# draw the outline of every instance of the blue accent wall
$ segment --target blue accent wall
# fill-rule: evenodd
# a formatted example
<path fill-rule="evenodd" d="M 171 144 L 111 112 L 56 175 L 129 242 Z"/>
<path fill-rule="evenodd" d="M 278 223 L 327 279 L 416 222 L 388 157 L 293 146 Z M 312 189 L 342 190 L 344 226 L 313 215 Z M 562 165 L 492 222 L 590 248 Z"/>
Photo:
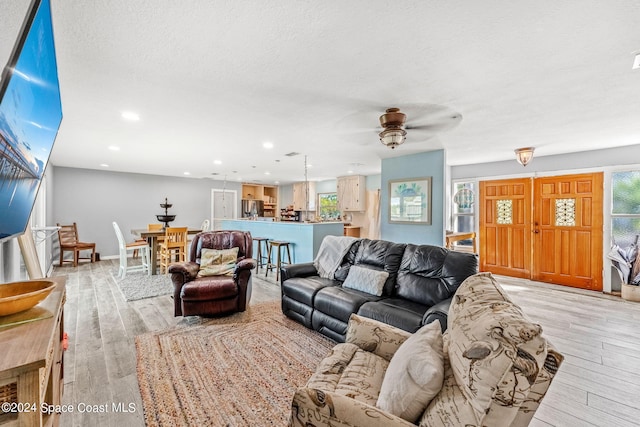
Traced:
<path fill-rule="evenodd" d="M 381 187 L 381 239 L 401 243 L 428 244 L 444 246 L 444 222 L 445 154 L 444 149 L 427 152 L 382 160 Z M 431 225 L 417 224 L 389 224 L 389 180 L 418 178 L 432 176 L 431 213 Z"/>

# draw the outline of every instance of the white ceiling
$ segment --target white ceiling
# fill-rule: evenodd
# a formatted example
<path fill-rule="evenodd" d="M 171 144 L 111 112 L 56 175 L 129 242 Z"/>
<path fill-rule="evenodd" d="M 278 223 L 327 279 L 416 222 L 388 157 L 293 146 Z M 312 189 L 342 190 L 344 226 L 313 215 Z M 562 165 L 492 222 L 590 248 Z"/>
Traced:
<path fill-rule="evenodd" d="M 515 147 L 536 146 L 536 156 L 640 144 L 640 70 L 631 70 L 635 53 L 640 51 L 640 2 L 636 0 L 583 0 L 514 2 L 510 1 L 352 1 L 124 0 L 97 1 L 51 0 L 64 116 L 51 159 L 54 165 L 107 170 L 178 176 L 213 177 L 220 179 L 285 183 L 304 179 L 304 154 L 310 162 L 309 180 L 329 179 L 352 172 L 366 175 L 380 173 L 380 159 L 445 148 L 449 165 L 513 159 Z M 458 112 L 463 118 L 458 125 L 440 132 L 408 131 L 407 143 L 392 151 L 378 142 L 379 117 L 387 107 L 401 107 L 413 124 L 442 124 Z M 2 0 L 0 18 L 0 62 L 6 63 L 30 0 Z M 139 122 L 127 122 L 120 117 L 126 109 L 140 114 Z M 266 140 L 275 144 L 269 151 L 261 146 Z M 302 153 L 292 158 L 284 155 L 291 152 Z"/>

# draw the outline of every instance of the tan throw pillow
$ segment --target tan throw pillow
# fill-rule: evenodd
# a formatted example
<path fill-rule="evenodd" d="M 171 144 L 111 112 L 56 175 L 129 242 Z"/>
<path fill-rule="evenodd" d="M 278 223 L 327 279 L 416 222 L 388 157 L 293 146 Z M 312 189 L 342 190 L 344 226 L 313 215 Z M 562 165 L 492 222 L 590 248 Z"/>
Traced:
<path fill-rule="evenodd" d="M 444 377 L 443 341 L 440 323 L 436 321 L 422 327 L 404 342 L 399 348 L 391 360 L 383 381 L 376 406 L 381 409 L 413 423 L 419 419 L 430 402 L 441 391 Z"/>
<path fill-rule="evenodd" d="M 389 275 L 387 272 L 358 266 L 351 266 L 347 277 L 343 284 L 343 288 L 350 288 L 381 297 L 383 291 L 384 285 Z"/>
<path fill-rule="evenodd" d="M 201 259 L 200 268 L 198 273 L 198 277 L 221 275 L 232 275 L 235 269 L 239 248 L 235 247 L 230 249 L 220 250 L 203 248 L 201 251 Z"/>

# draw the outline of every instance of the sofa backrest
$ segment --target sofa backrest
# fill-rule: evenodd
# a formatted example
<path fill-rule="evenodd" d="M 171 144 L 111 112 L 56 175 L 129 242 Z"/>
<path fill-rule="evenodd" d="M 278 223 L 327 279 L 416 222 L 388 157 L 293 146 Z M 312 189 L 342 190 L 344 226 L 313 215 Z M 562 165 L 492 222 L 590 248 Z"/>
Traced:
<path fill-rule="evenodd" d="M 496 426 L 527 426 L 546 392 L 561 363 L 563 358 L 543 336 L 541 326 L 529 320 L 501 287 L 490 273 L 480 273 L 469 278 L 460 286 L 453 299 L 448 317 L 446 356 L 448 367 L 443 390 L 429 405 L 421 421 L 426 425 L 439 425 L 445 412 L 447 418 L 444 423 Z"/>
<path fill-rule="evenodd" d="M 432 306 L 439 302 L 451 297 L 466 278 L 478 273 L 478 258 L 475 254 L 453 251 L 439 246 L 407 244 L 403 254 L 397 277 L 397 284 L 393 293 L 399 297 L 425 305 Z"/>
<path fill-rule="evenodd" d="M 395 285 L 398 272 L 406 244 L 398 243 L 382 240 L 360 239 L 354 243 L 345 257 L 342 265 L 334 275 L 337 280 L 344 281 L 348 275 L 349 269 L 352 265 L 358 265 L 375 270 L 386 271 L 389 275 L 385 283 L 383 290 L 383 295 L 390 295 Z"/>
<path fill-rule="evenodd" d="M 251 233 L 249 232 L 234 230 L 220 230 L 216 231 L 201 232 L 195 235 L 192 242 L 189 253 L 189 261 L 200 263 L 201 251 L 203 248 L 214 249 L 230 249 L 235 247 L 239 248 L 237 261 L 247 258 L 252 258 L 252 252 L 253 246 Z"/>

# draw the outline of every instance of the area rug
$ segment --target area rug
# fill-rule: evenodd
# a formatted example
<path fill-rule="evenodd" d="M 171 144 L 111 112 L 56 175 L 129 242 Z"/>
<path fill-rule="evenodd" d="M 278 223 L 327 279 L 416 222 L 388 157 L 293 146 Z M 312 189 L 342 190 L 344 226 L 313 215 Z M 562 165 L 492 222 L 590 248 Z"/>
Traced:
<path fill-rule="evenodd" d="M 296 389 L 304 385 L 318 364 L 336 343 L 283 316 L 279 301 L 257 304 L 246 311 L 224 318 L 211 320 L 198 326 L 181 325 L 166 331 L 144 334 L 136 337 L 137 363 L 137 375 L 143 403 L 146 426 L 285 426 L 289 417 L 291 400 Z"/>
<path fill-rule="evenodd" d="M 125 300 L 130 301 L 153 297 L 173 293 L 173 286 L 169 275 L 148 275 L 142 272 L 134 273 L 128 273 L 124 279 L 119 279 L 116 272 L 111 271 L 111 276 L 118 286 L 124 296 Z"/>

